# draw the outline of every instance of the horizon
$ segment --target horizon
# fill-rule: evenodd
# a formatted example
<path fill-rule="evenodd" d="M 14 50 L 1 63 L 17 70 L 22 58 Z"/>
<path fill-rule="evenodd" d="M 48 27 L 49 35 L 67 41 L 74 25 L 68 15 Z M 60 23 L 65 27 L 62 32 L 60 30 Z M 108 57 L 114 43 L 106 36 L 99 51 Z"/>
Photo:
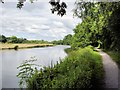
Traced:
<path fill-rule="evenodd" d="M 18 38 L 21 38 L 29 40 L 39 40 L 37 41 L 42 40 L 50 42 L 52 41 L 56 41 L 58 40 L 52 40 L 50 41 L 42 39 L 28 39 L 24 37 L 19 37 L 15 36 Z M 2 34 L 0 34 L 6 37 L 7 38 L 14 36 L 16 35 L 6 36 Z M 61 40 L 63 39 L 59 39 L 58 41 Z"/>

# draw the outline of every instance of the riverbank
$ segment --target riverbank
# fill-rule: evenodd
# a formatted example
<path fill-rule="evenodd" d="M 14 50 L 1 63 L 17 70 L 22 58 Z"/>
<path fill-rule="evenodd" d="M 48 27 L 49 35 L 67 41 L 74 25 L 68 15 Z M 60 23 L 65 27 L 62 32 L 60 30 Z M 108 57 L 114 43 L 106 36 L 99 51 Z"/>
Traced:
<path fill-rule="evenodd" d="M 29 77 L 24 77 L 27 79 L 26 86 L 32 90 L 39 90 L 39 88 L 43 89 L 44 88 L 97 88 L 95 87 L 99 88 L 101 86 L 99 82 L 99 80 L 101 80 L 103 76 L 103 69 L 101 57 L 97 52 L 93 51 L 90 47 L 86 47 L 86 48 L 75 51 L 70 52 L 66 58 L 61 60 L 60 62 L 53 66 L 53 65 L 50 67 L 44 67 L 44 69 L 39 70 L 35 69 L 34 74 L 32 74 L 27 73 L 28 74 L 31 76 Z M 18 74 L 19 79 L 20 77 L 22 82 L 22 79 L 24 83 L 25 78 L 24 81 L 21 77 L 22 76 L 26 75 L 26 73 L 21 73 Z M 24 66 L 23 64 L 22 67 L 20 65 L 20 70 L 25 67 Z M 21 86 L 22 84 L 22 83 L 20 84 Z"/>
<path fill-rule="evenodd" d="M 0 50 L 13 49 L 18 49 L 31 48 L 40 47 L 44 47 L 53 46 L 53 44 L 9 44 L 5 43 L 7 44 L 0 43 Z"/>

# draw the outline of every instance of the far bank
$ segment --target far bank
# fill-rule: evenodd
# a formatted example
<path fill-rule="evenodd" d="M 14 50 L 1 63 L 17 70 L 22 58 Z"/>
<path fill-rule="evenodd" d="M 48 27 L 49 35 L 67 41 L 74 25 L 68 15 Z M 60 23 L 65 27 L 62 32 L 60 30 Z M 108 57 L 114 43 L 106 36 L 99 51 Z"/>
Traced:
<path fill-rule="evenodd" d="M 44 47 L 53 46 L 53 44 L 16 44 L 4 43 L 0 43 L 0 50 L 13 49 L 18 49 L 31 48 L 40 47 Z"/>

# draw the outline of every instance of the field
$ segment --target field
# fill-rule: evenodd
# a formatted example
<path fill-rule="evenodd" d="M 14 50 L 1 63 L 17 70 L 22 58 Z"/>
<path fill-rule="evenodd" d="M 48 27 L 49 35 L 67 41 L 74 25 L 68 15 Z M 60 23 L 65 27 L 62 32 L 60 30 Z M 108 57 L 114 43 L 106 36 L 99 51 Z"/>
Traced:
<path fill-rule="evenodd" d="M 5 43 L 7 44 L 0 43 L 0 50 L 9 49 L 16 49 L 29 48 L 40 47 L 53 46 L 53 44 L 9 44 Z"/>

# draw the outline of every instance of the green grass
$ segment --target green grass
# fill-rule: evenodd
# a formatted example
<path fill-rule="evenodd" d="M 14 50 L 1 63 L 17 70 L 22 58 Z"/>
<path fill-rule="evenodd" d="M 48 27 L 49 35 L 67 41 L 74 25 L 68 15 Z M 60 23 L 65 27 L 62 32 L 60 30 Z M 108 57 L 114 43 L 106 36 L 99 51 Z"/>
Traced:
<path fill-rule="evenodd" d="M 112 51 L 106 51 L 112 58 L 112 59 L 118 63 L 120 66 L 120 52 Z"/>
<path fill-rule="evenodd" d="M 70 52 L 66 58 L 62 60 L 61 61 L 60 63 L 55 65 L 56 66 L 50 67 L 45 67 L 39 71 L 40 70 L 35 70 L 33 74 L 29 77 L 26 83 L 27 83 L 27 87 L 32 90 L 38 90 L 42 88 L 75 88 L 91 88 L 99 86 L 98 83 L 102 79 L 103 75 L 103 67 L 101 57 L 99 54 L 89 47 L 85 47 L 87 48 L 77 50 L 77 51 Z"/>
<path fill-rule="evenodd" d="M 71 48 L 68 48 L 64 49 L 64 51 L 68 54 L 73 51 Z"/>

